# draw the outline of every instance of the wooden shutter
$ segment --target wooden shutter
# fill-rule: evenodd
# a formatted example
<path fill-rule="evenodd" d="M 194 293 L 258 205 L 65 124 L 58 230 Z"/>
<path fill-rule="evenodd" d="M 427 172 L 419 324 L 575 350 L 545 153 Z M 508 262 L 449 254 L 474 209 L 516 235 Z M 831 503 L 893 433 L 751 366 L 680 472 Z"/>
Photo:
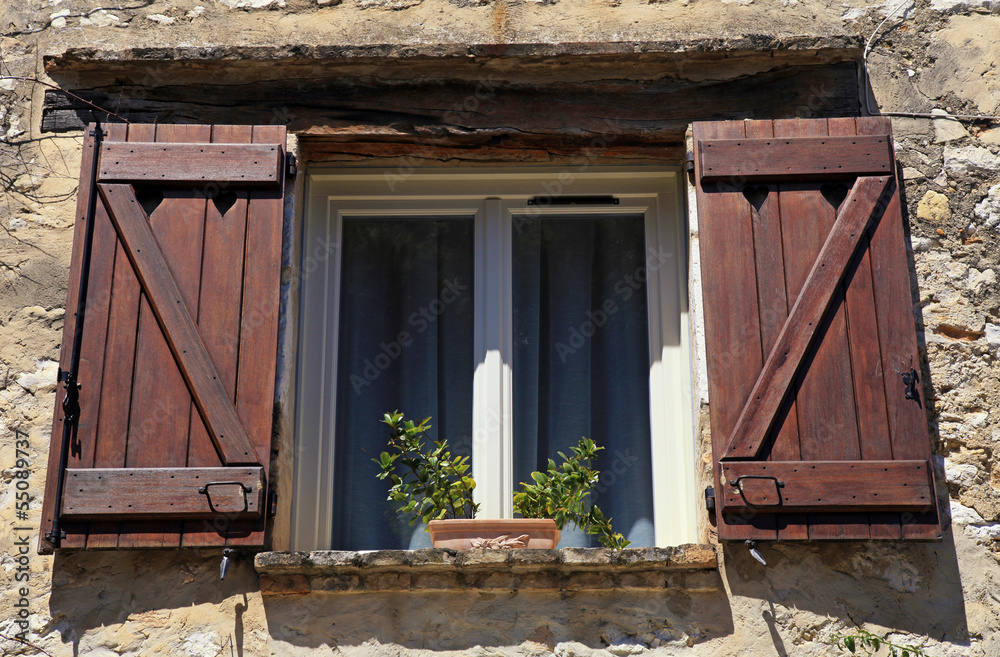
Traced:
<path fill-rule="evenodd" d="M 889 119 L 857 118 L 695 123 L 694 128 L 695 166 L 719 539 L 935 539 L 941 537 L 921 384 L 909 381 L 920 369 L 910 283 Z"/>
<path fill-rule="evenodd" d="M 78 373 L 80 409 L 77 422 L 71 422 L 65 470 L 60 471 L 63 443 L 65 386 L 59 385 L 43 511 L 41 551 L 51 550 L 54 543 L 45 539 L 58 511 L 64 536 L 57 547 L 76 548 L 263 545 L 275 373 L 283 204 L 285 129 L 281 126 L 236 126 L 110 124 L 100 145 L 91 131 L 85 139 L 61 361 L 62 371 L 70 371 L 81 284 L 87 284 Z M 84 252 L 90 203 L 95 208 L 88 268 Z M 91 188 L 95 148 L 99 151 L 95 188 Z M 63 495 L 57 506 L 56 492 L 62 479 Z"/>

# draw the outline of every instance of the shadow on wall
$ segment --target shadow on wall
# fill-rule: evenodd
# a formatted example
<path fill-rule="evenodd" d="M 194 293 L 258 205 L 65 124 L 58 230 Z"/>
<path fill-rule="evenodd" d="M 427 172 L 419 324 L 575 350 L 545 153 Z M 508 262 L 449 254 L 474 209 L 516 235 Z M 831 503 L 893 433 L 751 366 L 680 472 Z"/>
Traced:
<path fill-rule="evenodd" d="M 145 628 L 176 625 L 171 631 L 177 634 L 183 624 L 163 612 L 205 604 L 220 604 L 230 598 L 242 595 L 243 602 L 235 605 L 235 630 L 232 618 L 219 619 L 213 626 L 218 629 L 228 621 L 236 653 L 242 655 L 243 630 L 242 615 L 247 610 L 246 594 L 260 588 L 251 560 L 244 557 L 234 559 L 225 581 L 218 579 L 222 550 L 185 549 L 181 550 L 123 550 L 56 552 L 52 572 L 52 587 L 49 606 L 54 629 L 60 632 L 65 643 L 73 643 L 73 657 L 79 654 L 79 639 L 90 630 L 134 621 L 137 627 Z"/>
<path fill-rule="evenodd" d="M 769 564 L 766 568 L 755 561 L 741 542 L 724 546 L 725 574 L 734 607 L 743 606 L 740 597 L 751 598 L 764 607 L 760 617 L 767 626 L 779 657 L 785 657 L 787 645 L 810 639 L 802 634 L 817 630 L 812 625 L 779 629 L 776 625 L 779 608 L 810 611 L 820 615 L 840 618 L 849 627 L 868 623 L 959 645 L 969 645 L 970 641 L 962 586 L 953 535 L 949 529 L 940 543 L 892 542 L 875 543 L 852 541 L 819 544 L 761 543 L 758 547 Z"/>
<path fill-rule="evenodd" d="M 484 591 L 369 593 L 312 593 L 308 595 L 268 595 L 263 597 L 269 632 L 275 640 L 299 647 L 344 649 L 365 644 L 393 644 L 412 649 L 443 650 L 466 650 L 476 646 L 507 647 L 532 642 L 551 652 L 557 643 L 574 642 L 597 650 L 611 644 L 628 644 L 640 646 L 690 645 L 733 634 L 732 611 L 719 581 L 720 591 L 709 593 L 688 593 L 674 590 L 660 591 L 640 590 L 549 592 Z"/>

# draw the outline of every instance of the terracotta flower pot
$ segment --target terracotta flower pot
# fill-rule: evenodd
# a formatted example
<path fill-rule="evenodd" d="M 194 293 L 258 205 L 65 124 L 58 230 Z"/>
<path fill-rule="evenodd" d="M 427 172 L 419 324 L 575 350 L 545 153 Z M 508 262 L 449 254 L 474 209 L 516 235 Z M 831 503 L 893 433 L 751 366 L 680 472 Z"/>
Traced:
<path fill-rule="evenodd" d="M 478 519 L 460 519 L 434 520 L 429 522 L 429 531 L 434 548 L 447 548 L 463 550 L 472 548 L 473 538 L 494 539 L 504 536 L 514 538 L 527 534 L 526 544 L 521 547 L 536 549 L 554 549 L 559 542 L 561 533 L 553 519 L 525 519 L 521 518 L 509 519 L 476 518 Z"/>

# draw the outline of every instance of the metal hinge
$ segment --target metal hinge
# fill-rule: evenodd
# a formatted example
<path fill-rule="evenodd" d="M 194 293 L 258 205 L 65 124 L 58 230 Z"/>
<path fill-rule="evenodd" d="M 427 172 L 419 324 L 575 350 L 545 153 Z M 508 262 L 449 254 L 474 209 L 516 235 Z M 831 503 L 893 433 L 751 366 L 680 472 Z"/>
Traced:
<path fill-rule="evenodd" d="M 709 511 L 715 511 L 716 507 L 716 496 L 714 487 L 710 486 L 706 487 L 704 492 L 706 509 Z"/>
<path fill-rule="evenodd" d="M 275 517 L 277 513 L 278 493 L 276 486 L 273 485 L 269 487 L 268 495 L 267 512 L 269 517 Z"/>
<path fill-rule="evenodd" d="M 916 385 L 919 381 L 919 379 L 917 371 L 911 367 L 911 371 L 902 373 L 902 377 L 905 388 L 904 395 L 906 400 L 911 400 L 918 399 L 918 395 Z"/>
<path fill-rule="evenodd" d="M 72 373 L 68 371 L 63 371 L 60 367 L 57 371 L 57 381 L 65 384 L 66 393 L 62 403 L 62 407 L 64 415 L 64 421 L 71 424 L 76 422 L 80 415 L 79 392 L 81 386 L 77 383 Z"/>
<path fill-rule="evenodd" d="M 285 153 L 286 176 L 289 178 L 295 178 L 297 174 L 297 161 L 295 155 L 291 153 Z"/>

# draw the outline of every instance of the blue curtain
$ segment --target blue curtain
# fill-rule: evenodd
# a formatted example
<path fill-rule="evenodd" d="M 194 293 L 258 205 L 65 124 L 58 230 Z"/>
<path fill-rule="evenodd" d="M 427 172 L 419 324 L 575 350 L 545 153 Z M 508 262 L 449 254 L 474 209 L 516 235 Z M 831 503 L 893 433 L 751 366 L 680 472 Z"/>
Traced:
<path fill-rule="evenodd" d="M 431 545 L 422 524 L 411 528 L 386 501 L 388 482 L 376 479 L 379 468 L 371 459 L 385 450 L 390 430 L 380 422 L 384 413 L 399 410 L 415 421 L 432 416 L 432 438 L 448 440 L 455 454 L 471 455 L 474 308 L 473 227 L 472 219 L 344 219 L 343 227 L 334 490 L 333 549 L 413 549 Z"/>
<path fill-rule="evenodd" d="M 649 358 L 644 251 L 644 223 L 642 215 L 578 215 L 543 218 L 515 217 L 513 235 L 513 393 L 515 482 L 530 482 L 531 471 L 545 468 L 549 457 L 561 464 L 557 451 L 566 452 L 584 435 L 604 447 L 594 465 L 602 472 L 600 483 L 590 497 L 612 520 L 613 527 L 637 547 L 654 545 L 649 403 Z M 562 546 L 597 546 L 596 538 L 564 529 Z"/>

